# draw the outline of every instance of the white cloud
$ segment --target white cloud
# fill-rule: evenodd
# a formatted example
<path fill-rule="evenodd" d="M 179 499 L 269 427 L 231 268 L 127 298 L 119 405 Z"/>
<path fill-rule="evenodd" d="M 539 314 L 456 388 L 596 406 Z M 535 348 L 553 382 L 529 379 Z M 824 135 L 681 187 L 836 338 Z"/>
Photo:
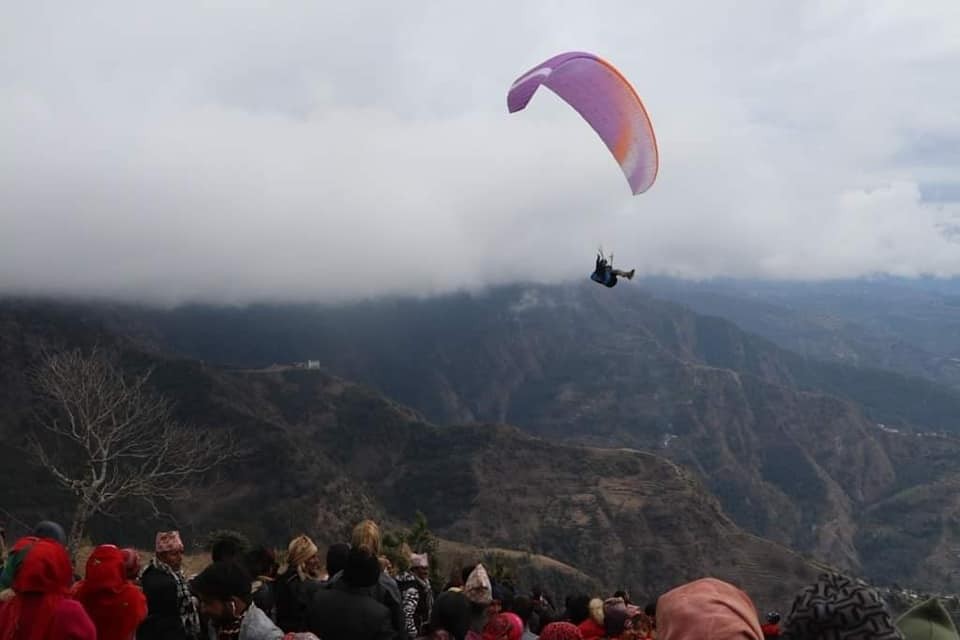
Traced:
<path fill-rule="evenodd" d="M 167 301 L 336 298 L 393 293 L 428 293 L 516 280 L 553 281 L 585 276 L 599 243 L 642 271 L 700 277 L 715 275 L 828 278 L 877 273 L 960 275 L 956 201 L 922 198 L 927 183 L 948 194 L 960 161 L 953 145 L 960 137 L 960 84 L 952 80 L 960 61 L 960 5 L 950 0 L 938 3 L 694 3 L 655 8 L 610 2 L 595 7 L 572 2 L 276 3 L 166 3 L 147 8 L 134 3 L 55 4 L 25 3 L 5 9 L 0 28 L 0 291 L 95 294 Z M 545 92 L 522 114 L 506 115 L 505 90 L 516 76 L 545 57 L 566 49 L 591 49 L 614 61 L 634 81 L 652 115 L 663 155 L 659 182 L 645 195 L 632 197 L 608 151 L 570 109 Z"/>

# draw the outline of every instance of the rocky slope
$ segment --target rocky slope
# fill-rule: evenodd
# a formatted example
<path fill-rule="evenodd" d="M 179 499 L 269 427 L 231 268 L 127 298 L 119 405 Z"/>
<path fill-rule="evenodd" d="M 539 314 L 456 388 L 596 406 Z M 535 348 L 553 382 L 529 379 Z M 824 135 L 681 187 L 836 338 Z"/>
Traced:
<path fill-rule="evenodd" d="M 237 527 L 255 539 L 279 543 L 295 531 L 307 530 L 323 541 L 341 540 L 352 523 L 367 515 L 392 523 L 408 522 L 419 509 L 442 537 L 482 547 L 507 548 L 512 554 L 551 557 L 607 587 L 627 586 L 639 597 L 651 596 L 679 582 L 706 574 L 722 576 L 748 588 L 762 604 L 779 605 L 815 574 L 816 567 L 783 547 L 745 533 L 731 521 L 693 474 L 658 456 L 637 451 L 600 449 L 547 442 L 501 424 L 440 428 L 428 424 L 421 415 L 361 385 L 316 371 L 226 372 L 198 362 L 146 354 L 136 346 L 71 313 L 7 307 L 0 311 L 0 433 L 8 445 L 2 452 L 0 506 L 21 521 L 62 514 L 68 502 L 42 474 L 32 470 L 16 448 L 29 424 L 29 391 L 25 375 L 41 349 L 96 344 L 118 348 L 130 368 L 155 367 L 154 383 L 175 402 L 182 416 L 197 425 L 230 429 L 249 451 L 246 458 L 210 477 L 190 501 L 169 506 L 190 539 L 215 527 Z M 130 505 L 127 518 L 98 521 L 92 531 L 96 539 L 143 543 L 157 524 Z"/>
<path fill-rule="evenodd" d="M 566 443 L 654 450 L 696 473 L 739 526 L 875 579 L 944 588 L 960 587 L 957 576 L 933 569 L 957 540 L 948 513 L 939 509 L 960 453 L 957 438 L 944 434 L 932 448 L 921 432 L 957 432 L 960 395 L 922 379 L 803 358 L 744 332 L 725 320 L 702 316 L 624 288 L 611 292 L 594 287 L 516 287 L 423 301 L 385 301 L 338 308 L 181 309 L 166 313 L 120 309 L 104 316 L 110 324 L 151 343 L 218 362 L 248 366 L 288 360 L 320 359 L 331 372 L 370 384 L 439 423 L 512 423 L 534 435 Z M 884 505 L 896 505 L 902 524 L 884 522 Z M 916 521 L 936 522 L 922 536 L 911 531 Z M 906 499 L 918 491 L 936 496 L 928 500 Z M 883 558 L 911 558 L 895 568 Z"/>

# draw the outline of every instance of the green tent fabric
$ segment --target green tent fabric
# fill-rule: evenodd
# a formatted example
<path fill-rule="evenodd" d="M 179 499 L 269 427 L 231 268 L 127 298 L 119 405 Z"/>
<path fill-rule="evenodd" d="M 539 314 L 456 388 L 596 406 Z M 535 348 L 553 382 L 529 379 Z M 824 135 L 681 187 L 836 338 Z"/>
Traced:
<path fill-rule="evenodd" d="M 896 624 L 906 640 L 960 640 L 960 636 L 954 623 L 949 614 L 938 599 L 934 598 L 912 608 L 897 620 Z"/>

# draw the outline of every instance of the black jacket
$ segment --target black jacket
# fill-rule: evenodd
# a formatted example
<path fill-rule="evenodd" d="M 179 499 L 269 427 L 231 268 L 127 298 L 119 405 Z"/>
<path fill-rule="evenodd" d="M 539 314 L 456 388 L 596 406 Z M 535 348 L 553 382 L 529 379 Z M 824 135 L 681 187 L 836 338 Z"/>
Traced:
<path fill-rule="evenodd" d="M 180 616 L 177 583 L 173 577 L 163 571 L 151 566 L 144 571 L 141 581 L 142 588 L 147 601 L 148 615 L 137 631 L 137 640 L 188 640 Z"/>
<path fill-rule="evenodd" d="M 277 617 L 276 610 L 276 583 L 271 581 L 261 580 L 258 589 L 252 593 L 253 603 L 275 622 Z"/>
<path fill-rule="evenodd" d="M 324 640 L 394 640 L 396 633 L 393 627 L 390 610 L 369 595 L 370 588 L 352 588 L 340 580 L 326 588 L 315 591 L 307 613 L 307 622 L 308 630 Z"/>
<path fill-rule="evenodd" d="M 377 585 L 362 588 L 363 593 L 367 594 L 377 602 L 387 607 L 390 613 L 391 626 L 394 631 L 393 640 L 414 640 L 406 633 L 405 617 L 402 606 L 402 599 L 396 579 L 381 571 Z M 341 584 L 343 580 L 343 571 L 331 578 L 326 587 L 331 588 L 336 585 Z"/>
<path fill-rule="evenodd" d="M 295 569 L 289 569 L 279 576 L 273 585 L 276 610 L 276 623 L 285 633 L 306 631 L 306 613 L 314 592 L 319 588 L 320 583 L 316 581 L 303 581 Z"/>

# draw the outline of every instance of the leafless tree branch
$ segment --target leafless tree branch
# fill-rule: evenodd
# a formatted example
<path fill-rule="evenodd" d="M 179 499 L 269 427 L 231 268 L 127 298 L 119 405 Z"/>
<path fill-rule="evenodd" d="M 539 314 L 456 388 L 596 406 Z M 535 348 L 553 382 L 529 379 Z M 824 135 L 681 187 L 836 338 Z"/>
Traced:
<path fill-rule="evenodd" d="M 132 498 L 141 499 L 157 514 L 161 503 L 187 496 L 191 486 L 198 477 L 241 454 L 233 440 L 220 432 L 191 428 L 178 422 L 174 417 L 171 403 L 148 386 L 153 370 L 130 376 L 122 370 L 114 354 L 96 348 L 89 352 L 77 350 L 48 354 L 30 376 L 40 403 L 35 415 L 36 430 L 29 438 L 29 448 L 40 465 L 77 498 L 69 542 L 71 550 L 76 550 L 90 518 L 97 513 L 110 514 L 119 501 Z"/>

